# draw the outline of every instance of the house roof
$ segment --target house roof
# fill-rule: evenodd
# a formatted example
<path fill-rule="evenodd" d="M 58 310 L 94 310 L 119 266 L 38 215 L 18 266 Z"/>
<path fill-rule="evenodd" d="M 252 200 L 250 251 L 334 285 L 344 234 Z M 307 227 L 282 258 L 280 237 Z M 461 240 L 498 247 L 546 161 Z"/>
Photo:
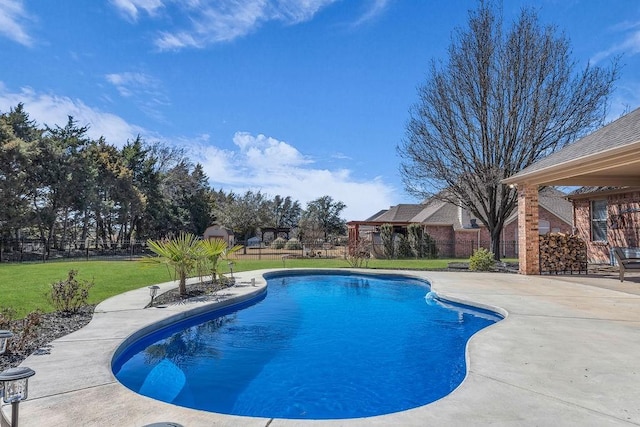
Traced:
<path fill-rule="evenodd" d="M 376 218 L 381 216 L 383 214 L 389 210 L 386 209 L 382 209 L 373 215 L 363 221 L 375 221 Z"/>
<path fill-rule="evenodd" d="M 538 193 L 538 202 L 539 206 L 545 209 L 568 224 L 573 224 L 573 206 L 571 202 L 567 200 L 567 195 L 563 192 L 553 187 L 545 187 Z M 517 219 L 517 210 L 504 222 L 507 224 Z"/>
<path fill-rule="evenodd" d="M 640 165 L 640 107 L 590 134 L 566 146 L 562 149 L 542 159 L 503 181 L 507 184 L 527 183 L 532 184 L 563 185 L 640 185 L 640 176 L 638 172 Z"/>
<path fill-rule="evenodd" d="M 552 187 L 547 187 L 539 192 L 539 197 L 538 204 L 568 224 L 573 224 L 573 206 L 571 202 L 567 200 L 565 193 Z"/>
<path fill-rule="evenodd" d="M 571 200 L 584 199 L 597 197 L 601 197 L 610 195 L 627 193 L 632 192 L 640 192 L 640 187 L 626 187 L 604 186 L 583 186 L 571 192 L 567 197 Z"/>
<path fill-rule="evenodd" d="M 425 206 L 421 204 L 398 204 L 400 205 L 393 206 L 389 209 L 382 212 L 383 213 L 376 217 L 371 217 L 370 221 L 381 222 L 379 221 L 392 223 L 393 222 L 410 222 Z"/>
<path fill-rule="evenodd" d="M 404 224 L 413 223 L 419 223 L 425 225 L 443 225 L 452 226 L 455 230 L 469 229 L 469 223 L 463 224 L 459 206 L 436 198 L 432 198 L 421 204 L 402 204 L 391 207 L 387 210 L 383 210 L 363 221 L 356 221 L 360 223 L 400 223 Z M 548 187 L 540 191 L 539 198 L 539 205 L 567 223 L 572 225 L 573 217 L 572 204 L 566 198 L 566 194 L 552 187 Z M 517 218 L 517 211 L 507 219 L 506 223 L 509 223 Z"/>
<path fill-rule="evenodd" d="M 421 212 L 412 219 L 413 222 L 429 225 L 452 225 L 455 229 L 464 228 L 460 221 L 459 207 L 453 204 L 440 200 L 434 199 L 429 201 Z"/>
<path fill-rule="evenodd" d="M 568 197 L 586 194 L 600 193 L 601 192 L 615 190 L 620 187 L 604 186 L 583 186 L 569 193 Z"/>

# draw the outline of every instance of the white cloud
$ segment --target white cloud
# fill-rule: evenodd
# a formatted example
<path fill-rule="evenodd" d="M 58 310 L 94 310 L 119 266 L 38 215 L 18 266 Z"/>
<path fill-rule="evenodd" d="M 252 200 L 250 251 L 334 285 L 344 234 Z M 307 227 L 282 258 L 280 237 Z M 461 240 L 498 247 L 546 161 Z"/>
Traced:
<path fill-rule="evenodd" d="M 640 82 L 631 80 L 620 80 L 618 84 L 612 97 L 611 96 L 610 107 L 607 116 L 607 121 L 612 121 L 618 118 L 622 115 L 634 110 L 640 106 Z"/>
<path fill-rule="evenodd" d="M 31 119 L 36 121 L 39 125 L 58 126 L 66 126 L 69 116 L 73 116 L 80 126 L 89 126 L 88 135 L 93 138 L 104 136 L 108 143 L 119 146 L 124 145 L 128 139 L 134 139 L 138 134 L 145 135 L 150 133 L 144 129 L 126 122 L 123 118 L 88 106 L 80 100 L 50 94 L 36 93 L 32 88 L 26 87 L 17 92 L 8 92 L 4 85 L 0 84 L 0 111 L 6 112 L 15 107 L 20 103 L 24 103 L 25 111 L 29 114 Z"/>
<path fill-rule="evenodd" d="M 164 106 L 169 105 L 169 101 L 159 80 L 147 74 L 138 72 L 126 72 L 122 73 L 107 74 L 105 78 L 108 82 L 115 86 L 119 94 L 123 97 L 132 99 L 135 104 L 148 116 L 158 120 L 163 120 L 164 116 L 158 108 Z"/>
<path fill-rule="evenodd" d="M 176 50 L 187 47 L 191 47 L 198 48 L 203 47 L 203 42 L 191 35 L 183 32 L 174 34 L 166 32 L 161 32 L 159 37 L 155 41 L 156 46 L 161 50 Z"/>
<path fill-rule="evenodd" d="M 136 21 L 140 18 L 143 11 L 152 18 L 164 17 L 173 28 L 166 28 L 159 31 L 154 43 L 159 50 L 178 50 L 184 48 L 201 48 L 211 44 L 226 42 L 245 36 L 255 31 L 267 22 L 279 22 L 285 25 L 293 25 L 312 20 L 322 9 L 340 0 L 162 0 L 111 0 L 112 4 L 129 20 Z M 364 13 L 353 25 L 359 25 L 375 18 L 386 10 L 390 0 L 369 0 L 368 7 Z M 172 11 L 160 16 L 159 11 L 164 9 Z"/>
<path fill-rule="evenodd" d="M 158 11 L 164 7 L 162 0 L 111 0 L 111 3 L 126 17 L 136 22 L 142 10 L 151 16 L 156 15 Z"/>
<path fill-rule="evenodd" d="M 367 11 L 352 25 L 357 26 L 363 24 L 372 20 L 379 16 L 385 11 L 387 6 L 390 2 L 390 0 L 371 0 L 371 4 Z"/>
<path fill-rule="evenodd" d="M 27 32 L 24 26 L 26 21 L 30 18 L 25 9 L 23 0 L 2 0 L 0 3 L 0 35 L 8 38 L 16 42 L 26 46 L 31 46 L 33 41 Z"/>
<path fill-rule="evenodd" d="M 306 203 L 328 194 L 336 201 L 341 201 L 347 205 L 343 216 L 348 220 L 365 219 L 380 209 L 389 207 L 396 195 L 395 189 L 378 177 L 371 180 L 366 180 L 354 178 L 351 171 L 346 169 L 332 170 L 313 166 L 315 163 L 290 144 L 272 137 L 262 135 L 254 136 L 245 132 L 237 132 L 232 140 L 238 150 L 224 150 L 205 144 L 193 147 L 194 160 L 202 164 L 214 188 L 243 193 L 248 190 L 261 191 L 271 196 L 279 195 L 288 196 L 300 201 L 304 207 Z"/>
<path fill-rule="evenodd" d="M 631 23 L 625 22 L 614 27 L 614 31 L 624 33 L 622 39 L 605 50 L 598 52 L 591 58 L 591 63 L 596 64 L 605 59 L 615 55 L 622 54 L 632 56 L 640 53 L 640 22 Z"/>
<path fill-rule="evenodd" d="M 151 16 L 157 16 L 159 10 L 170 6 L 175 8 L 178 17 L 173 17 L 172 22 L 188 22 L 186 27 L 178 25 L 174 29 L 161 31 L 154 44 L 161 50 L 174 50 L 187 47 L 201 47 L 211 44 L 228 41 L 247 35 L 265 23 L 271 21 L 277 21 L 289 26 L 310 20 L 323 8 L 339 0 L 225 0 L 193 0 L 189 1 L 173 0 L 112 0 L 111 3 L 125 16 L 134 21 L 139 19 L 141 9 Z"/>
<path fill-rule="evenodd" d="M 240 152 L 247 160 L 249 167 L 259 167 L 271 169 L 275 169 L 286 168 L 292 166 L 297 166 L 311 162 L 311 160 L 307 159 L 295 148 L 289 144 L 271 137 L 267 137 L 261 134 L 255 137 L 248 133 L 244 132 L 237 132 L 234 136 L 233 140 L 234 144 L 240 148 Z"/>

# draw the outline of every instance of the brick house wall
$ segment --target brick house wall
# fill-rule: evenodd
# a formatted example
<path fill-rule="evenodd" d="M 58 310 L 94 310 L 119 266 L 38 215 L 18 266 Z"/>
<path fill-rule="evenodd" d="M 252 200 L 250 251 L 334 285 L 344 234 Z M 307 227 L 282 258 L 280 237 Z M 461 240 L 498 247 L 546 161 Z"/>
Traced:
<path fill-rule="evenodd" d="M 576 234 L 582 238 L 587 244 L 587 255 L 589 263 L 610 263 L 610 249 L 615 246 L 628 247 L 640 247 L 640 190 L 626 193 L 603 195 L 594 194 L 587 198 L 573 199 L 574 213 L 574 221 L 576 228 Z M 591 222 L 591 201 L 607 199 L 607 240 L 602 242 L 592 241 Z"/>
<path fill-rule="evenodd" d="M 471 256 L 474 250 L 478 249 L 478 247 L 482 247 L 489 249 L 490 236 L 486 227 L 483 226 L 477 229 L 466 229 L 456 230 L 455 235 L 455 257 L 460 258 L 467 258 Z"/>
<path fill-rule="evenodd" d="M 448 245 L 443 242 L 454 242 L 454 234 L 453 227 L 444 225 L 440 226 L 435 226 L 431 225 L 425 227 L 425 232 L 429 234 L 438 244 L 438 252 L 439 256 L 444 257 L 454 257 L 455 255 L 452 245 Z"/>
<path fill-rule="evenodd" d="M 503 255 L 504 257 L 513 258 L 517 257 L 518 248 L 517 243 L 517 237 L 518 223 L 516 219 L 507 224 L 503 228 L 502 241 L 509 244 L 504 246 Z"/>
<path fill-rule="evenodd" d="M 472 229 L 462 229 L 456 230 L 450 225 L 442 226 L 426 226 L 425 231 L 438 242 L 438 252 L 440 257 L 465 258 L 470 257 L 475 249 L 477 249 L 479 245 L 488 249 L 490 238 L 487 228 L 483 227 Z"/>
<path fill-rule="evenodd" d="M 549 224 L 549 231 L 554 232 L 558 232 L 572 234 L 572 225 L 567 223 L 563 220 L 543 207 L 539 207 L 539 221 L 547 221 Z M 503 227 L 503 239 L 508 241 L 517 240 L 517 227 L 518 229 L 517 221 L 513 221 Z"/>
<path fill-rule="evenodd" d="M 550 232 L 558 232 L 570 234 L 573 232 L 572 225 L 567 223 L 549 211 L 541 207 L 539 210 L 539 221 L 545 220 L 549 222 L 550 226 Z"/>

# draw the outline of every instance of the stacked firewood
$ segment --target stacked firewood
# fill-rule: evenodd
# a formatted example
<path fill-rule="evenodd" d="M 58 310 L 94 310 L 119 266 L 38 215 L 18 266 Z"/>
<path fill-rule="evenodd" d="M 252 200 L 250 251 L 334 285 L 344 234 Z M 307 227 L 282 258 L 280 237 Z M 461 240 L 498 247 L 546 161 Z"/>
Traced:
<path fill-rule="evenodd" d="M 540 268 L 541 272 L 551 272 L 555 273 L 564 272 L 587 272 L 587 254 L 586 243 L 580 238 L 576 236 L 563 233 L 549 233 L 540 236 L 539 246 L 540 262 Z"/>

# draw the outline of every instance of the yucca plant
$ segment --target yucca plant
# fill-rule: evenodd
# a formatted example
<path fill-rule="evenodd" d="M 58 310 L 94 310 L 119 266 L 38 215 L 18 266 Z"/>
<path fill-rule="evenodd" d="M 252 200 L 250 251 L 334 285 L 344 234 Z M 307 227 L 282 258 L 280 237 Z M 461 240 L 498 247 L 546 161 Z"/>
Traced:
<path fill-rule="evenodd" d="M 228 256 L 242 249 L 243 245 L 235 245 L 229 248 L 228 243 L 221 239 L 210 239 L 201 241 L 200 243 L 203 255 L 203 259 L 206 263 L 206 266 L 210 273 L 212 278 L 212 283 L 216 283 L 218 278 L 223 276 L 220 271 L 220 260 L 229 258 Z"/>
<path fill-rule="evenodd" d="M 178 236 L 170 239 L 157 241 L 149 239 L 147 242 L 149 249 L 155 253 L 159 257 L 153 257 L 145 258 L 145 262 L 165 264 L 174 270 L 174 277 L 179 278 L 179 292 L 181 296 L 186 296 L 187 292 L 186 287 L 186 280 L 189 275 L 195 271 L 199 263 L 204 258 L 204 252 L 201 243 L 196 236 L 190 233 L 180 233 Z"/>

